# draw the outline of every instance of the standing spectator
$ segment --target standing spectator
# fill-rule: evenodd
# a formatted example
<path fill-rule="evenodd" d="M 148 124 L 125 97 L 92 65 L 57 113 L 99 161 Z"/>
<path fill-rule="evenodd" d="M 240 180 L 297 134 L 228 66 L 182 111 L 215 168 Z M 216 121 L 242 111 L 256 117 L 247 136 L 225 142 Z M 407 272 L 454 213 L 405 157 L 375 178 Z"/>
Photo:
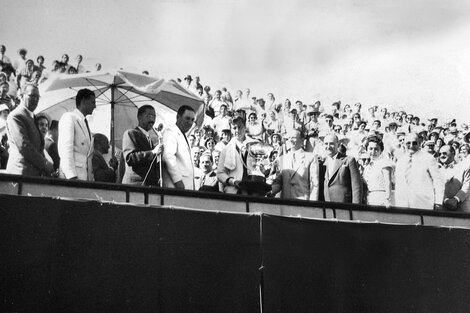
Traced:
<path fill-rule="evenodd" d="M 222 92 L 219 90 L 218 89 L 215 93 L 214 99 L 211 101 L 209 106 L 214 110 L 214 116 L 217 117 L 220 113 L 220 108 L 223 104 L 224 105 L 230 110 L 232 109 L 230 105 L 222 99 Z"/>
<path fill-rule="evenodd" d="M 5 104 L 0 104 L 0 137 L 7 133 L 6 124 L 7 118 L 10 112 L 10 111 L 9 107 Z"/>
<path fill-rule="evenodd" d="M 70 66 L 68 63 L 69 61 L 69 56 L 67 54 L 63 54 L 61 60 L 60 65 L 60 72 L 63 73 L 67 73 L 68 70 Z"/>
<path fill-rule="evenodd" d="M 147 185 L 159 186 L 161 174 L 160 171 L 160 161 L 156 158 L 163 153 L 163 144 L 154 145 L 152 141 L 149 133 L 152 129 L 155 123 L 156 114 L 154 108 L 150 105 L 144 105 L 138 109 L 137 115 L 138 125 L 135 129 L 126 130 L 123 136 L 123 156 L 125 163 L 125 172 L 122 180 L 122 184 Z"/>
<path fill-rule="evenodd" d="M 174 126 L 166 128 L 163 135 L 164 150 L 163 155 L 164 168 L 163 169 L 163 186 L 168 187 L 182 189 L 194 190 L 194 169 L 188 141 L 185 134 L 190 130 L 194 123 L 195 119 L 195 111 L 191 107 L 183 105 L 178 110 L 176 123 Z"/>
<path fill-rule="evenodd" d="M 95 181 L 115 183 L 117 175 L 116 176 L 116 171 L 118 167 L 118 162 L 115 156 L 112 156 L 109 162 L 109 167 L 104 158 L 102 154 L 107 154 L 109 150 L 109 141 L 107 137 L 102 134 L 98 133 L 93 135 L 93 143 L 94 145 L 92 161 L 93 170 L 93 174 Z"/>
<path fill-rule="evenodd" d="M 213 192 L 220 192 L 219 183 L 217 175 L 213 168 L 213 159 L 211 153 L 206 150 L 200 157 L 200 168 L 196 168 L 195 181 L 195 189 L 200 191 Z"/>
<path fill-rule="evenodd" d="M 214 149 L 220 151 L 222 151 L 225 147 L 230 141 L 232 137 L 231 131 L 230 128 L 230 124 L 226 124 L 223 128 L 222 126 L 222 130 L 220 133 L 220 138 L 219 142 L 215 145 Z M 215 159 L 214 162 L 215 163 L 216 163 Z"/>
<path fill-rule="evenodd" d="M 238 117 L 232 121 L 232 130 L 234 136 L 221 153 L 217 170 L 217 175 L 218 179 L 223 185 L 223 189 L 225 193 L 235 194 L 243 192 L 239 188 L 240 182 L 247 177 L 247 145 L 253 141 L 252 139 L 246 136 L 246 132 L 245 119 Z"/>
<path fill-rule="evenodd" d="M 430 210 L 435 209 L 441 209 L 443 200 L 444 188 L 444 181 L 439 171 L 436 160 L 428 153 L 424 151 L 419 151 L 420 142 L 417 134 L 411 133 L 406 136 L 404 141 L 405 147 L 405 152 L 396 163 L 396 187 L 395 202 L 397 206 L 426 209 Z"/>
<path fill-rule="evenodd" d="M 228 125 L 230 125 L 231 119 L 229 115 L 228 117 L 228 109 L 226 104 L 222 104 L 220 107 L 220 114 L 214 118 L 212 122 L 214 127 L 215 132 L 220 136 L 221 132 L 221 128 L 222 129 Z"/>
<path fill-rule="evenodd" d="M 37 64 L 34 68 L 34 70 L 39 72 L 40 74 L 41 77 L 43 75 L 41 74 L 45 71 L 46 67 L 44 65 L 45 58 L 41 55 L 40 54 L 37 58 Z"/>
<path fill-rule="evenodd" d="M 23 48 L 20 48 L 18 51 L 18 58 L 14 61 L 13 66 L 17 74 L 25 67 L 27 59 L 26 58 L 27 53 L 27 49 Z"/>
<path fill-rule="evenodd" d="M 24 90 L 21 103 L 7 118 L 7 126 L 10 150 L 9 151 L 10 155 L 6 169 L 6 173 L 20 175 L 33 176 L 50 175 L 53 171 L 53 164 L 47 160 L 44 154 L 44 139 L 36 125 L 34 119 L 34 111 L 37 107 L 40 96 L 38 88 L 31 85 L 27 85 Z"/>
<path fill-rule="evenodd" d="M 357 161 L 352 157 L 346 155 L 338 151 L 339 145 L 339 141 L 337 136 L 333 134 L 330 134 L 324 137 L 324 146 L 326 154 L 326 158 L 324 162 L 320 167 L 320 200 L 351 203 L 362 203 L 362 180 L 359 171 Z"/>
<path fill-rule="evenodd" d="M 15 73 L 15 70 L 12 63 L 11 59 L 7 56 L 5 55 L 6 49 L 7 48 L 3 45 L 0 45 L 0 70 L 7 75 L 8 80 L 9 80 L 12 73 Z"/>
<path fill-rule="evenodd" d="M 389 207 L 391 206 L 392 177 L 393 167 L 393 163 L 383 154 L 384 148 L 383 142 L 376 136 L 370 136 L 367 140 L 365 146 L 367 152 L 370 158 L 370 162 L 366 165 L 364 167 L 363 177 L 366 184 L 368 193 L 367 198 L 367 204 L 372 205 L 379 205 Z"/>
<path fill-rule="evenodd" d="M 193 79 L 192 79 L 191 75 L 187 75 L 184 79 L 184 87 L 188 90 L 190 90 L 192 87 L 192 83 Z"/>
<path fill-rule="evenodd" d="M 281 190 L 281 199 L 299 199 L 317 201 L 319 194 L 319 167 L 317 158 L 311 153 L 304 151 L 302 147 L 302 132 L 294 129 L 289 135 L 287 143 L 293 145 L 289 152 L 278 159 L 278 165 L 274 166 L 277 170 L 276 177 L 273 182 L 272 186 L 272 190 L 269 196 L 274 196 Z"/>
<path fill-rule="evenodd" d="M 248 122 L 246 127 L 247 133 L 247 135 L 253 139 L 261 141 L 264 141 L 264 130 L 263 123 L 258 121 L 256 113 L 252 113 L 249 115 Z"/>
<path fill-rule="evenodd" d="M 93 181 L 92 163 L 91 165 L 93 147 L 92 142 L 92 137 L 86 116 L 91 115 L 96 107 L 95 93 L 88 89 L 80 89 L 76 96 L 76 109 L 71 112 L 67 112 L 63 114 L 59 122 L 59 131 L 58 148 L 60 159 L 60 177 L 68 179 L 75 179 Z"/>
<path fill-rule="evenodd" d="M 47 134 L 45 137 L 45 149 L 48 154 L 49 154 L 53 161 L 54 167 L 54 171 L 58 171 L 60 164 L 60 159 L 57 146 L 58 138 L 58 121 L 56 120 L 52 120 Z"/>
<path fill-rule="evenodd" d="M 443 145 L 439 152 L 439 162 L 441 166 L 440 170 L 445 180 L 444 201 L 443 203 L 446 210 L 466 212 L 470 212 L 470 159 L 465 159 L 456 165 L 455 159 L 455 151 L 450 145 Z"/>
<path fill-rule="evenodd" d="M 78 74 L 81 74 L 87 72 L 82 64 L 83 59 L 82 55 L 78 54 L 75 60 L 76 62 L 75 66 L 74 66 Z"/>
<path fill-rule="evenodd" d="M 34 71 L 34 64 L 33 60 L 29 59 L 25 62 L 25 67 L 18 71 L 17 78 L 17 83 L 18 89 L 22 90 L 26 82 L 30 80 Z"/>

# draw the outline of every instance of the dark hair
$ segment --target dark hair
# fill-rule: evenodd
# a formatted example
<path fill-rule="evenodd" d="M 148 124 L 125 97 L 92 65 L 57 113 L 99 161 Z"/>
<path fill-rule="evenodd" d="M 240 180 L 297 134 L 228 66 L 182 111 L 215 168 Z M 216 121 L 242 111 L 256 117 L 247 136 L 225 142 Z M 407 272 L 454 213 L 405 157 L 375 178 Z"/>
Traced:
<path fill-rule="evenodd" d="M 147 110 L 151 109 L 155 111 L 154 107 L 150 105 L 145 105 L 141 106 L 138 110 L 137 115 L 138 120 Z"/>
<path fill-rule="evenodd" d="M 48 127 L 50 128 L 51 123 L 51 119 L 50 119 L 49 115 L 43 112 L 39 113 L 35 116 L 35 121 L 37 122 L 41 119 L 46 119 L 48 122 Z"/>
<path fill-rule="evenodd" d="M 76 96 L 76 105 L 77 109 L 79 107 L 82 100 L 85 99 L 90 99 L 91 97 L 95 97 L 95 96 L 94 92 L 89 89 L 86 88 L 84 89 L 79 90 Z"/>
<path fill-rule="evenodd" d="M 191 111 L 195 113 L 195 110 L 191 107 L 187 105 L 183 105 L 178 109 L 177 114 L 177 116 L 180 117 L 184 114 L 185 111 Z"/>
<path fill-rule="evenodd" d="M 50 130 L 54 130 L 58 129 L 58 121 L 56 120 L 52 120 L 50 124 L 49 130 L 50 128 Z"/>
<path fill-rule="evenodd" d="M 105 143 L 105 140 L 109 140 L 108 139 L 105 135 L 100 133 L 97 133 L 93 135 L 94 141 L 94 148 L 97 149 L 99 145 Z"/>
<path fill-rule="evenodd" d="M 384 145 L 382 140 L 377 136 L 373 135 L 368 137 L 365 144 L 365 148 L 368 149 L 369 143 L 375 143 L 380 147 L 381 151 L 384 151 Z"/>
<path fill-rule="evenodd" d="M 40 54 L 37 58 L 37 62 L 40 58 L 41 59 L 44 61 L 45 60 L 43 56 L 41 55 Z"/>
<path fill-rule="evenodd" d="M 238 124 L 236 125 L 243 125 L 241 126 L 246 127 L 246 124 L 245 119 L 239 116 L 234 119 L 233 118 L 232 125 Z"/>

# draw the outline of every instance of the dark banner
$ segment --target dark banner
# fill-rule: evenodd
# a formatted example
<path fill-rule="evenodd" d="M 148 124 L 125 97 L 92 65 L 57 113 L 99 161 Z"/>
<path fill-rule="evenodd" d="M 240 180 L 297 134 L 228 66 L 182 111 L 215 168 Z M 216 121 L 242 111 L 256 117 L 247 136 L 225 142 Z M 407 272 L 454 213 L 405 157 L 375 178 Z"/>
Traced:
<path fill-rule="evenodd" d="M 0 196 L 1 299 L 0 312 L 259 312 L 259 268 L 261 261 L 259 238 L 259 216 L 242 215 L 108 204 L 90 201 L 84 202 L 8 196 Z"/>
<path fill-rule="evenodd" d="M 470 289 L 470 234 L 469 230 L 426 227 L 332 222 L 307 220 L 269 216 L 262 216 L 263 232 L 264 294 L 265 312 L 426 312 L 470 312 L 470 299 L 467 294 Z"/>
<path fill-rule="evenodd" d="M 470 288 L 470 231 L 462 229 L 334 222 L 270 216 L 211 212 L 102 203 L 91 201 L 76 201 L 0 195 L 0 312 L 260 312 L 260 283 L 262 287 L 263 312 L 470 312 L 470 300 L 467 295 Z"/>

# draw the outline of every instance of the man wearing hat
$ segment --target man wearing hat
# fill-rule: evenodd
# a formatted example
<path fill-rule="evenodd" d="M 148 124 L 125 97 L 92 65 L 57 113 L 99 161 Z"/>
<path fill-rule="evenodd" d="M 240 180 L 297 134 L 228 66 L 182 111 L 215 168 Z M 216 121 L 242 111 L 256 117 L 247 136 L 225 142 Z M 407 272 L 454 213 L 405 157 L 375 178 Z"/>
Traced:
<path fill-rule="evenodd" d="M 302 147 L 303 140 L 301 131 L 297 130 L 292 130 L 288 135 L 288 139 L 286 144 L 291 146 L 290 151 L 286 154 L 278 158 L 276 169 L 277 167 L 276 177 L 273 182 L 272 186 L 272 190 L 269 196 L 274 197 L 277 193 L 281 192 L 281 199 L 297 199 L 317 201 L 319 194 L 319 169 L 318 160 L 313 153 L 305 152 Z"/>

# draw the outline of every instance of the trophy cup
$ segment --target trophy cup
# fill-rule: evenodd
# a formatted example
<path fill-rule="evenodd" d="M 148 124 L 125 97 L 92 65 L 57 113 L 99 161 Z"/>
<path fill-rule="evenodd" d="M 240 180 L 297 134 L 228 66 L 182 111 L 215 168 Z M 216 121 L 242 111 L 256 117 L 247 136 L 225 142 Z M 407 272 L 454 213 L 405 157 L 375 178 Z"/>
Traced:
<path fill-rule="evenodd" d="M 270 145 L 265 144 L 261 142 L 250 143 L 247 147 L 248 154 L 247 155 L 247 160 L 246 164 L 247 168 L 247 176 L 245 180 L 241 181 L 239 185 L 240 189 L 244 191 L 249 195 L 254 195 L 263 196 L 271 190 L 271 186 L 267 184 L 264 172 L 264 165 L 268 162 L 269 154 L 272 149 Z"/>

